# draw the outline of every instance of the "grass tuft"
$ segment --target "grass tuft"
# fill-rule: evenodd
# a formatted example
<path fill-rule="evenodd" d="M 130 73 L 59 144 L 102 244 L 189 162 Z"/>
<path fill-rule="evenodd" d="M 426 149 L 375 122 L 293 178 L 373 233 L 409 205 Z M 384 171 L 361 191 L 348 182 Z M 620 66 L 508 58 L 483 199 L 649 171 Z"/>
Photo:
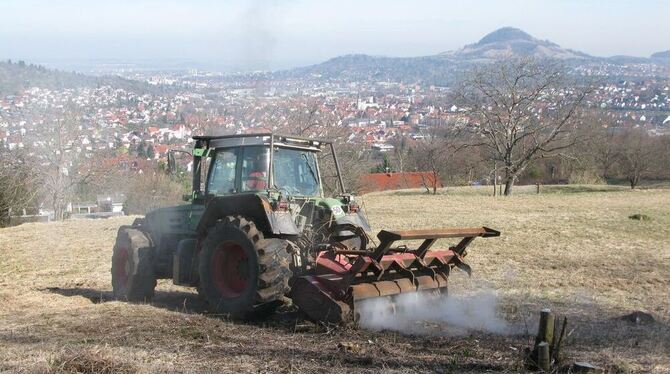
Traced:
<path fill-rule="evenodd" d="M 96 374 L 134 373 L 138 370 L 132 365 L 123 361 L 100 348 L 83 349 L 77 348 L 69 348 L 57 355 L 49 364 L 48 373 L 68 373 Z"/>

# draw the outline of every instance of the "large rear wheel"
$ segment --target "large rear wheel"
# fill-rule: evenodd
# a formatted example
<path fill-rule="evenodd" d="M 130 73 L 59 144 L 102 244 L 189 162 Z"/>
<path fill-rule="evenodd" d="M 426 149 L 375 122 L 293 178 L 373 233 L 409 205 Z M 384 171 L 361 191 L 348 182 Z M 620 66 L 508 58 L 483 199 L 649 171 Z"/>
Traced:
<path fill-rule="evenodd" d="M 153 269 L 153 249 L 150 241 L 146 234 L 139 230 L 128 226 L 123 226 L 118 231 L 115 245 L 113 250 L 112 263 L 112 285 L 115 298 L 122 300 L 135 301 L 149 301 L 153 296 L 156 284 L 156 280 Z"/>
<path fill-rule="evenodd" d="M 289 288 L 289 280 L 292 275 L 290 268 L 290 255 L 288 251 L 288 242 L 280 239 L 263 239 L 262 233 L 258 231 L 254 223 L 242 217 L 226 217 L 210 229 L 203 243 L 199 256 L 199 291 L 207 301 L 211 310 L 217 313 L 226 314 L 238 319 L 247 319 L 259 317 L 273 311 L 282 301 Z"/>

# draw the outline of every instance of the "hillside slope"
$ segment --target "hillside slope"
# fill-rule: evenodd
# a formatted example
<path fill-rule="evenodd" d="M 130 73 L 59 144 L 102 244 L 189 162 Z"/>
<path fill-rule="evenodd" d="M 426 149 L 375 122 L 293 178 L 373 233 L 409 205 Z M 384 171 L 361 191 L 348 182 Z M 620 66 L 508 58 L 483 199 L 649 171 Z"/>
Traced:
<path fill-rule="evenodd" d="M 534 326 L 536 313 L 545 306 L 568 319 L 572 333 L 566 342 L 565 354 L 570 360 L 590 361 L 618 372 L 669 372 L 670 296 L 670 190 L 567 193 L 574 190 L 597 191 L 601 188 L 580 188 L 572 189 L 546 187 L 547 195 L 526 194 L 520 186 L 518 196 L 493 199 L 481 188 L 452 188 L 434 197 L 415 190 L 373 194 L 363 197 L 370 219 L 377 229 L 486 225 L 503 231 L 500 238 L 475 240 L 467 258 L 474 271 L 471 280 L 454 270 L 450 294 L 469 297 L 485 290 L 497 293 L 498 314 L 521 328 L 517 332 L 504 336 L 475 331 L 465 335 L 427 337 L 316 326 L 288 309 L 267 322 L 239 323 L 207 314 L 193 290 L 174 286 L 165 281 L 159 283 L 156 299 L 150 304 L 132 304 L 111 299 L 110 270 L 111 250 L 118 226 L 132 222 L 133 217 L 45 224 L 28 224 L 0 231 L 0 371 L 20 372 L 101 372 L 335 372 L 520 372 L 519 353 L 532 342 L 523 325 Z M 651 313 L 658 321 L 651 325 L 620 322 L 615 318 L 637 309 Z M 653 221 L 634 221 L 627 217 L 635 212 L 650 215 Z"/>
<path fill-rule="evenodd" d="M 571 62 L 591 61 L 597 59 L 584 53 L 563 48 L 550 41 L 537 39 L 517 28 L 505 27 L 488 34 L 476 43 L 467 45 L 460 49 L 427 56 L 415 57 L 391 57 L 354 54 L 336 57 L 319 64 L 276 73 L 280 76 L 290 76 L 297 77 L 316 76 L 324 78 L 339 78 L 349 80 L 375 80 L 379 81 L 390 80 L 402 82 L 423 82 L 441 85 L 448 85 L 454 82 L 460 74 L 476 63 L 490 62 L 503 57 L 533 57 L 539 59 L 550 59 Z"/>
<path fill-rule="evenodd" d="M 510 56 L 523 57 L 527 57 L 531 56 L 535 58 L 542 59 L 575 60 L 586 60 L 594 58 L 584 53 L 562 48 L 557 44 L 547 40 L 540 40 L 519 29 L 511 27 L 504 27 L 486 35 L 476 43 L 468 45 L 456 51 L 447 52 L 440 54 L 443 56 L 463 60 L 488 60 Z"/>
<path fill-rule="evenodd" d="M 171 88 L 160 86 L 152 86 L 143 82 L 131 80 L 116 76 L 106 76 L 98 77 L 90 76 L 74 72 L 68 72 L 57 70 L 48 69 L 42 66 L 26 63 L 22 61 L 17 62 L 3 61 L 0 64 L 0 96 L 17 94 L 26 89 L 32 87 L 37 87 L 55 90 L 68 89 L 80 87 L 94 87 L 106 85 L 137 93 L 156 93 L 169 91 Z"/>

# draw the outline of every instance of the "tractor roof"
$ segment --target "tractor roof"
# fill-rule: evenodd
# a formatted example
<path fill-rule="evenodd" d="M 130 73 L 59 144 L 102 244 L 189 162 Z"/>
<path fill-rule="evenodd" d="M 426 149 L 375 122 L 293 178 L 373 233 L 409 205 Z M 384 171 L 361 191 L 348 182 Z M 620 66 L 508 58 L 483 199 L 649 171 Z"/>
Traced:
<path fill-rule="evenodd" d="M 285 145 L 311 148 L 312 147 L 318 148 L 324 144 L 331 144 L 333 141 L 289 135 L 285 135 L 270 133 L 252 133 L 248 134 L 220 135 L 215 136 L 201 135 L 192 137 L 197 141 L 203 141 L 213 147 L 228 146 L 235 146 L 270 143 L 270 138 L 276 144 L 281 144 Z"/>

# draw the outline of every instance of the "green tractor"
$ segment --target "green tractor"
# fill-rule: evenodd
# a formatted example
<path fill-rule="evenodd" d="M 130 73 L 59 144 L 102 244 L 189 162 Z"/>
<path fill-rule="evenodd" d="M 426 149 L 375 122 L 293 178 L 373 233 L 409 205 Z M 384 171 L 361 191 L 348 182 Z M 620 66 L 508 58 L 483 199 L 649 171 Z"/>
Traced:
<path fill-rule="evenodd" d="M 354 197 L 346 193 L 333 143 L 328 141 L 273 134 L 247 134 L 224 136 L 196 136 L 192 165 L 192 193 L 188 196 L 189 204 L 157 209 L 128 226 L 119 229 L 112 257 L 112 283 L 115 298 L 131 301 L 148 301 L 153 297 L 157 279 L 170 278 L 174 284 L 195 287 L 213 312 L 239 319 L 255 318 L 267 315 L 290 298 L 310 319 L 333 322 L 343 322 L 356 318 L 355 304 L 364 300 L 426 290 L 445 292 L 448 272 L 454 266 L 470 271 L 462 260 L 467 246 L 474 237 L 498 236 L 499 232 L 487 228 L 399 231 L 382 231 L 377 235 L 381 243 L 370 247 L 369 226 L 363 210 Z M 336 197 L 324 197 L 318 155 L 325 146 L 330 148 L 340 191 Z M 462 237 L 458 245 L 442 251 L 428 250 L 438 238 Z M 397 240 L 424 240 L 417 249 L 391 245 Z M 174 167 L 174 153 L 169 153 L 170 170 Z"/>

